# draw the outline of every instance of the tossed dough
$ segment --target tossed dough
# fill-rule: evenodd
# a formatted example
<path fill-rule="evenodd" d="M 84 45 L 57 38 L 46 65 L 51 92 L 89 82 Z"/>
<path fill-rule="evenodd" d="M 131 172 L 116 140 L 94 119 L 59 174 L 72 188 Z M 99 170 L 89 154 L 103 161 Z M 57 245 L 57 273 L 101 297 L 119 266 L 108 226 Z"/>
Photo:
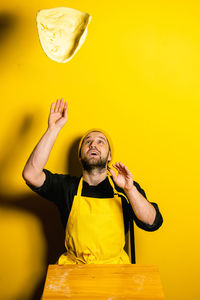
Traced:
<path fill-rule="evenodd" d="M 72 8 L 62 7 L 56 7 L 58 8 L 45 9 L 38 11 L 36 19 L 39 37 L 42 47 L 47 56 L 51 59 L 57 62 L 61 63 L 65 63 L 71 59 L 79 49 L 84 42 L 87 34 L 87 27 L 92 17 L 87 13 Z"/>

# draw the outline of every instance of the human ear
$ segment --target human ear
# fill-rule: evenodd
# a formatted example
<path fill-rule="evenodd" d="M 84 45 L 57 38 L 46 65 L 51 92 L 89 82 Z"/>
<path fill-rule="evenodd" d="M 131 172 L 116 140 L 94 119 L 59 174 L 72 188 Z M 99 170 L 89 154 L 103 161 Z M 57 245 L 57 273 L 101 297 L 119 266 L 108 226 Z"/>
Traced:
<path fill-rule="evenodd" d="M 112 158 L 111 157 L 111 153 L 109 149 L 108 162 L 110 162 Z"/>

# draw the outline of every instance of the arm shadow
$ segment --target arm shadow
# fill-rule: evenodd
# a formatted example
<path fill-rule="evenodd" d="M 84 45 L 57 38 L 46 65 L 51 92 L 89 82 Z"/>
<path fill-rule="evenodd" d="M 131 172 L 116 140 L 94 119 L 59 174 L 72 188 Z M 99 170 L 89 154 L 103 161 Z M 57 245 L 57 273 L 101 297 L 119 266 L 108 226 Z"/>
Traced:
<path fill-rule="evenodd" d="M 12 212 L 25 212 L 35 216 L 42 228 L 42 234 L 47 248 L 44 275 L 38 284 L 31 298 L 26 300 L 40 300 L 43 291 L 48 265 L 56 263 L 60 255 L 66 251 L 64 244 L 65 234 L 65 229 L 62 224 L 59 212 L 57 208 L 54 204 L 31 191 L 21 194 L 9 194 L 4 192 L 7 188 L 1 179 L 9 168 L 10 166 L 10 157 L 14 157 L 14 160 L 17 160 L 21 152 L 21 149 L 28 139 L 32 127 L 35 127 L 34 115 L 26 115 L 18 128 L 14 128 L 14 132 L 8 128 L 8 132 L 13 134 L 8 134 L 6 138 L 2 143 L 2 147 L 7 148 L 0 160 L 0 209 Z M 81 167 L 78 158 L 77 152 L 80 138 L 76 138 L 72 144 L 68 153 L 66 164 L 66 170 L 69 174 L 79 176 L 81 175 Z M 20 248 L 20 244 L 15 246 Z"/>

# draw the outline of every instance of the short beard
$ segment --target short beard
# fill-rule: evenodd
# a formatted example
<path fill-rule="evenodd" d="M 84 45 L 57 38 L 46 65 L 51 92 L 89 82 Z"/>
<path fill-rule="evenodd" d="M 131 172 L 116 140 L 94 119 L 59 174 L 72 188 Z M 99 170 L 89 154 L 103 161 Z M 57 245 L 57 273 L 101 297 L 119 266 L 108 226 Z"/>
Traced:
<path fill-rule="evenodd" d="M 104 168 L 105 170 L 107 165 L 108 159 L 109 158 L 101 159 L 101 158 L 97 161 L 93 163 L 92 163 L 86 158 L 81 158 L 81 162 L 83 169 L 89 173 L 90 173 L 94 170 L 98 170 L 100 172 L 104 170 Z"/>

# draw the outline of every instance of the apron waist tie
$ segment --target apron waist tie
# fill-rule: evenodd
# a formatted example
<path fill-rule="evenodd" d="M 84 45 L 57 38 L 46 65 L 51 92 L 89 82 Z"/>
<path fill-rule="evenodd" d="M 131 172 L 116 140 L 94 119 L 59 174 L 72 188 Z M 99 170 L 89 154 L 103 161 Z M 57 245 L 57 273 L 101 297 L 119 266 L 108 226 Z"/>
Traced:
<path fill-rule="evenodd" d="M 73 264 L 114 264 L 112 263 L 116 264 L 119 263 L 120 259 L 123 255 L 123 251 L 124 253 L 125 251 L 123 248 L 120 253 L 116 256 L 108 259 L 102 260 L 100 260 L 96 259 L 94 255 L 89 253 L 82 254 L 83 258 L 79 257 L 77 257 L 74 253 L 69 251 L 62 254 L 62 258 L 66 257 L 66 258 L 71 260 Z"/>

